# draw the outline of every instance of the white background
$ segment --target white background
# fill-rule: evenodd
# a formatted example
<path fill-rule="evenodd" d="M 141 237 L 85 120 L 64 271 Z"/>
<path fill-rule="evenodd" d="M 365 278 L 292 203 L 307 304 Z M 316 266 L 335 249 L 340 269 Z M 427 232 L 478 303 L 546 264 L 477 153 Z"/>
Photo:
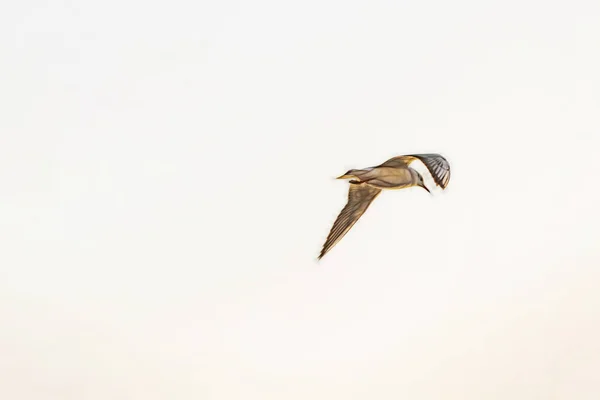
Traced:
<path fill-rule="evenodd" d="M 600 399 L 600 202 L 598 148 L 600 144 L 600 3 L 596 1 L 257 1 L 5 1 L 0 12 L 0 399 L 287 399 Z M 421 152 L 442 152 L 453 166 L 449 189 L 432 197 L 420 188 L 383 193 L 353 229 L 319 264 L 315 258 L 346 197 L 347 183 L 332 179 L 349 169 L 376 165 L 393 156 Z"/>

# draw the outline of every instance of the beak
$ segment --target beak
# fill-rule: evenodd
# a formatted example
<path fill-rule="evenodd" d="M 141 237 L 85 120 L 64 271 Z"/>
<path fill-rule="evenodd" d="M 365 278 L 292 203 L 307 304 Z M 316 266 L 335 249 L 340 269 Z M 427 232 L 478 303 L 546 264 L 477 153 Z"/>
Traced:
<path fill-rule="evenodd" d="M 419 185 L 427 191 L 427 192 L 431 194 L 430 190 L 423 184 L 424 185 Z"/>

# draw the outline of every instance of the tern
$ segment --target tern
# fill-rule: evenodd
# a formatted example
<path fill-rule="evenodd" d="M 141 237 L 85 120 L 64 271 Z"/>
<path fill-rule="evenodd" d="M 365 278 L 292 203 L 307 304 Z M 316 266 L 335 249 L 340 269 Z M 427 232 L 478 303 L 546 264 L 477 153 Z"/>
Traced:
<path fill-rule="evenodd" d="M 338 216 L 330 231 L 319 256 L 319 260 L 335 246 L 345 235 L 365 212 L 375 198 L 385 189 L 390 190 L 419 186 L 431 193 L 425 184 L 422 175 L 410 166 L 413 161 L 420 160 L 425 166 L 431 175 L 436 185 L 443 189 L 447 187 L 450 177 L 450 166 L 447 160 L 439 154 L 416 154 L 394 157 L 377 166 L 361 169 L 351 169 L 336 179 L 350 179 L 350 184 L 347 203 Z"/>

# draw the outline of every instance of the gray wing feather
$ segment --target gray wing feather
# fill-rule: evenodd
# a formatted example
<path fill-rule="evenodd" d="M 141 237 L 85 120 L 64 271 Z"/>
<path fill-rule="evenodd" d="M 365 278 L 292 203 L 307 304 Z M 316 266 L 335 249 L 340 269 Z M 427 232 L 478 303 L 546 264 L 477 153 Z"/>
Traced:
<path fill-rule="evenodd" d="M 331 229 L 320 254 L 318 259 L 320 259 L 337 244 L 365 212 L 371 203 L 381 191 L 381 189 L 375 188 L 363 183 L 351 183 L 349 188 L 348 199 L 347 203 L 338 216 Z"/>
<path fill-rule="evenodd" d="M 431 174 L 436 184 L 445 189 L 449 183 L 450 175 L 450 166 L 447 160 L 442 156 L 438 154 L 415 154 L 408 157 L 414 157 L 422 161 L 425 165 Z"/>

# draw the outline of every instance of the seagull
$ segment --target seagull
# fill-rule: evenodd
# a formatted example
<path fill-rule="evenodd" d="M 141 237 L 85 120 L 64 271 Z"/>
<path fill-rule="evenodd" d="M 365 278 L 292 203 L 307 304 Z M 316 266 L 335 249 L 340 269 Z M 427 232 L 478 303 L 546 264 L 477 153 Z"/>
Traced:
<path fill-rule="evenodd" d="M 431 193 L 423 181 L 423 176 L 410 166 L 413 161 L 419 160 L 424 164 L 431 175 L 436 185 L 443 189 L 447 187 L 450 177 L 450 166 L 447 160 L 439 154 L 416 154 L 393 157 L 380 165 L 363 169 L 351 169 L 336 179 L 350 179 L 350 184 L 347 203 L 338 216 L 330 231 L 319 256 L 319 260 L 337 244 L 365 212 L 375 198 L 385 189 L 400 189 L 417 186 L 422 188 Z"/>

